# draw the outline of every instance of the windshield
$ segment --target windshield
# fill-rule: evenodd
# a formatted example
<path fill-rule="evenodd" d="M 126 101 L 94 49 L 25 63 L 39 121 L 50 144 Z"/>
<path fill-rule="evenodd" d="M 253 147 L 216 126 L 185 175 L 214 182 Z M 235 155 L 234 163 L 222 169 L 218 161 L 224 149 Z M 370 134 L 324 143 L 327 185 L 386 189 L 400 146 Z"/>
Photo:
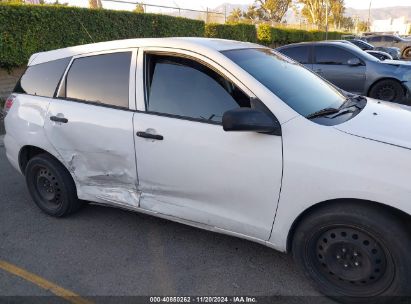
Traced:
<path fill-rule="evenodd" d="M 339 108 L 344 102 L 346 98 L 334 87 L 322 79 L 299 64 L 277 53 L 270 49 L 241 49 L 237 50 L 222 51 L 222 53 L 241 67 L 255 78 L 298 113 L 304 116 L 311 114 L 326 108 Z"/>

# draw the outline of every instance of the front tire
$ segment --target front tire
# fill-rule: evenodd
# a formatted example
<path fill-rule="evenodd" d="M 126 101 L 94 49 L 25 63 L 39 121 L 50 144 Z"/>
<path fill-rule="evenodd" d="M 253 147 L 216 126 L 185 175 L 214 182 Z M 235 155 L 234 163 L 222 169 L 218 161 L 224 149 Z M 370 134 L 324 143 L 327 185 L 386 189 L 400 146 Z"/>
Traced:
<path fill-rule="evenodd" d="M 376 206 L 375 208 L 349 202 L 338 205 L 331 205 L 320 209 L 304 218 L 297 227 L 292 243 L 292 251 L 295 260 L 322 293 L 344 303 L 376 303 L 385 302 L 389 297 L 406 295 L 410 295 L 409 284 L 411 280 L 411 242 L 410 237 L 400 221 L 390 212 Z"/>
<path fill-rule="evenodd" d="M 68 215 L 78 210 L 82 204 L 77 195 L 75 184 L 69 172 L 62 164 L 52 157 L 46 154 L 41 154 L 30 159 L 25 170 L 26 182 L 30 193 L 37 206 L 44 212 L 49 215 L 56 217 L 60 217 Z"/>
<path fill-rule="evenodd" d="M 396 102 L 400 103 L 403 102 L 405 95 L 404 90 L 401 84 L 398 82 L 394 80 L 386 79 L 388 80 L 382 80 L 373 85 L 369 93 L 369 96 L 375 99 L 383 100 L 385 101 Z"/>

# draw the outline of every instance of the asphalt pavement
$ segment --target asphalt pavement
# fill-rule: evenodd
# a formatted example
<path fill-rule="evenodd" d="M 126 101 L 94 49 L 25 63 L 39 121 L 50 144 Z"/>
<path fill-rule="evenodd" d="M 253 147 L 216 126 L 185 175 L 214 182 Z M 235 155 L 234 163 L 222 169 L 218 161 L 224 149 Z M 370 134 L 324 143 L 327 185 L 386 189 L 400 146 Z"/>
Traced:
<path fill-rule="evenodd" d="M 150 216 L 118 209 L 93 205 L 87 205 L 79 212 L 67 218 L 57 219 L 44 214 L 33 204 L 25 185 L 24 178 L 14 170 L 6 159 L 4 147 L 0 143 L 0 261 L 6 261 L 55 284 L 98 303 L 96 296 L 157 296 L 174 295 L 207 296 L 224 295 L 271 296 L 303 296 L 299 297 L 281 297 L 281 302 L 299 303 L 302 298 L 311 299 L 313 303 L 330 303 L 328 299 L 320 297 L 297 268 L 290 256 L 252 242 L 206 231 Z M 7 271 L 0 269 L 0 300 L 11 299 L 3 296 L 52 296 L 51 292 Z M 26 300 L 30 302 L 31 297 L 25 297 L 18 301 Z"/>

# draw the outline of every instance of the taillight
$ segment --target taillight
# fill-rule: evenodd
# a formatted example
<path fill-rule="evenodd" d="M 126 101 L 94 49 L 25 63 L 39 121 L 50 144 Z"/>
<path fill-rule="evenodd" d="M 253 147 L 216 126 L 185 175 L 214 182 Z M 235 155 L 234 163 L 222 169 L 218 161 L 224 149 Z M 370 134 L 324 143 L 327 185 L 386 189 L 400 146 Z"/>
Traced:
<path fill-rule="evenodd" d="M 3 114 L 5 117 L 11 108 L 16 97 L 16 95 L 12 94 L 7 98 L 7 100 L 5 102 L 3 112 Z"/>

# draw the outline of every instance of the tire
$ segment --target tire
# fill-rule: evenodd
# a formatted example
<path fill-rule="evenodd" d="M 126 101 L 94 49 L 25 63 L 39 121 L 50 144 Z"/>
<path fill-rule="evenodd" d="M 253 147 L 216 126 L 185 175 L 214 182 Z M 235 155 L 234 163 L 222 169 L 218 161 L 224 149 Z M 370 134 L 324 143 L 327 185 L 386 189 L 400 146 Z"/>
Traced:
<path fill-rule="evenodd" d="M 378 206 L 373 207 L 348 202 L 326 206 L 306 216 L 297 227 L 292 242 L 292 251 L 295 261 L 304 271 L 320 292 L 342 303 L 383 303 L 391 301 L 393 296 L 409 296 L 411 292 L 409 285 L 411 278 L 411 239 L 399 219 L 385 209 Z"/>
<path fill-rule="evenodd" d="M 408 47 L 405 49 L 404 50 L 401 57 L 405 59 L 410 59 L 411 57 L 411 47 Z"/>
<path fill-rule="evenodd" d="M 70 214 L 76 211 L 81 207 L 82 203 L 78 198 L 75 184 L 68 170 L 58 161 L 49 155 L 45 154 L 41 154 L 30 159 L 25 170 L 26 183 L 32 198 L 38 207 L 47 214 L 56 217 L 62 217 Z"/>
<path fill-rule="evenodd" d="M 404 99 L 405 95 L 404 90 L 401 84 L 398 82 L 394 80 L 386 79 L 388 80 L 382 80 L 373 85 L 368 95 L 372 98 L 386 101 L 397 102 L 401 103 Z"/>

